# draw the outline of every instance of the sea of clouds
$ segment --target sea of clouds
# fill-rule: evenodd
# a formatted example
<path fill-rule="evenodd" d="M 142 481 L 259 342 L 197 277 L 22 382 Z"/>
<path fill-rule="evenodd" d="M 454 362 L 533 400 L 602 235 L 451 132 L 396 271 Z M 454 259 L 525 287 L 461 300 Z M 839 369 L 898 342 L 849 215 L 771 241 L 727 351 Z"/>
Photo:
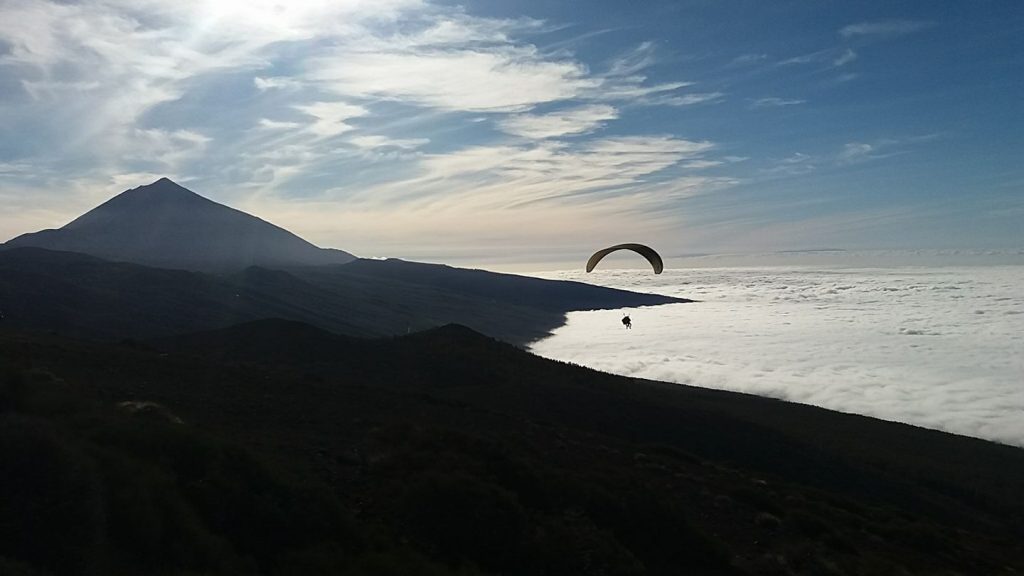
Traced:
<path fill-rule="evenodd" d="M 547 272 L 535 275 L 696 299 L 700 302 L 618 310 L 575 312 L 553 335 L 530 346 L 540 356 L 577 363 L 612 373 L 762 395 L 1024 446 L 1024 288 L 1024 266 L 846 268 L 813 266 L 668 269 L 657 277 L 648 270 L 615 270 Z M 634 328 L 626 331 L 619 320 L 628 311 Z"/>

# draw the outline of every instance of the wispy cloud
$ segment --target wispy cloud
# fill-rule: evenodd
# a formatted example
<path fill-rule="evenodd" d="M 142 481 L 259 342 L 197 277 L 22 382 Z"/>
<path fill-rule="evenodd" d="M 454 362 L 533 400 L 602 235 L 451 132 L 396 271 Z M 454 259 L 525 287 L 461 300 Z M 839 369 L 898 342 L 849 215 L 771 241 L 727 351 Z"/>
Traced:
<path fill-rule="evenodd" d="M 317 136 L 326 138 L 338 135 L 355 129 L 346 121 L 359 117 L 366 116 L 369 112 L 365 107 L 351 104 L 347 102 L 335 101 L 333 102 L 318 102 L 302 105 L 297 105 L 293 107 L 306 115 L 314 118 L 313 122 L 308 126 L 308 130 Z"/>
<path fill-rule="evenodd" d="M 429 139 L 425 138 L 391 138 L 380 135 L 361 135 L 350 138 L 348 142 L 362 149 L 397 148 L 404 150 L 413 150 L 421 147 L 429 143 Z"/>
<path fill-rule="evenodd" d="M 502 46 L 484 51 L 472 49 L 429 52 L 364 52 L 339 49 L 328 55 L 309 62 L 308 77 L 318 82 L 323 89 L 340 95 L 354 98 L 405 101 L 424 106 L 450 110 L 482 112 L 521 111 L 542 103 L 571 99 L 598 86 L 600 81 L 588 76 L 583 65 L 572 61 L 549 61 L 542 58 L 533 47 Z"/>
<path fill-rule="evenodd" d="M 839 30 L 839 34 L 842 38 L 899 36 L 908 34 L 925 29 L 934 25 L 932 22 L 916 20 L 907 20 L 893 19 L 878 21 L 857 23 L 846 26 Z"/>
<path fill-rule="evenodd" d="M 712 142 L 686 140 L 667 136 L 632 136 L 603 138 L 572 145 L 559 141 L 542 140 L 532 144 L 470 147 L 446 154 L 429 154 L 422 157 L 419 174 L 410 180 L 387 185 L 362 195 L 366 202 L 414 202 L 421 204 L 477 205 L 482 207 L 505 208 L 558 199 L 571 199 L 576 202 L 619 200 L 645 190 L 646 179 L 683 161 L 699 159 L 715 148 Z M 435 194 L 438 187 L 456 192 L 440 197 Z"/>
<path fill-rule="evenodd" d="M 907 150 L 900 148 L 901 141 L 889 139 L 880 139 L 870 143 L 864 142 L 850 142 L 845 144 L 836 157 L 837 163 L 844 165 L 857 164 L 882 159 L 907 153 Z"/>
<path fill-rule="evenodd" d="M 888 143 L 884 142 L 878 142 L 871 144 L 860 142 L 851 142 L 845 144 L 842 150 L 838 153 L 837 158 L 840 163 L 849 164 L 862 162 L 867 160 L 885 157 L 879 153 L 880 149 L 888 147 Z"/>
<path fill-rule="evenodd" d="M 702 169 L 720 166 L 727 162 L 723 160 L 692 160 L 684 163 L 682 167 L 693 169 Z"/>
<path fill-rule="evenodd" d="M 548 138 L 589 133 L 603 126 L 607 121 L 616 119 L 619 113 L 614 107 L 606 105 L 588 105 L 545 114 L 519 114 L 510 116 L 498 122 L 499 128 L 508 133 L 529 138 Z"/>
<path fill-rule="evenodd" d="M 757 99 L 751 101 L 750 108 L 760 108 L 783 107 L 799 105 L 806 103 L 806 100 L 800 99 L 787 99 L 776 97 L 766 97 Z"/>
<path fill-rule="evenodd" d="M 298 122 L 282 121 L 277 121 L 265 118 L 261 118 L 258 125 L 261 129 L 272 130 L 288 130 L 300 127 L 304 125 Z"/>
<path fill-rule="evenodd" d="M 874 140 L 870 142 L 847 142 L 836 156 L 836 162 L 842 165 L 857 164 L 870 161 L 877 160 L 908 153 L 911 147 L 933 141 L 939 138 L 939 133 L 899 138 L 885 138 Z"/>
<path fill-rule="evenodd" d="M 778 66 L 798 65 L 825 62 L 834 57 L 836 51 L 832 49 L 826 49 L 791 57 L 778 62 Z"/>
<path fill-rule="evenodd" d="M 856 60 L 858 56 L 856 52 L 849 48 L 842 49 L 825 49 L 793 57 L 783 60 L 778 63 L 779 66 L 785 66 L 815 64 L 823 65 L 823 69 L 840 68 Z"/>
<path fill-rule="evenodd" d="M 253 80 L 256 88 L 261 92 L 269 90 L 280 89 L 292 89 L 301 87 L 302 85 L 299 81 L 293 78 L 281 77 L 264 77 L 256 76 Z"/>
<path fill-rule="evenodd" d="M 833 66 L 837 67 L 837 68 L 845 65 L 857 59 L 857 54 L 851 49 L 847 48 L 844 52 L 833 61 Z"/>
<path fill-rule="evenodd" d="M 654 52 L 655 48 L 653 42 L 643 42 L 631 50 L 619 55 L 612 60 L 609 66 L 608 74 L 612 76 L 632 76 L 655 63 L 655 58 Z"/>
<path fill-rule="evenodd" d="M 689 106 L 708 103 L 711 104 L 720 102 L 725 98 L 725 94 L 721 92 L 709 92 L 705 93 L 693 93 L 678 95 L 656 95 L 643 98 L 639 102 L 644 104 L 653 105 L 684 106 Z"/>
<path fill-rule="evenodd" d="M 806 174 L 818 170 L 818 159 L 811 155 L 801 152 L 795 152 L 788 156 L 774 161 L 766 168 L 762 169 L 762 173 L 771 176 L 797 176 Z"/>
<path fill-rule="evenodd" d="M 733 67 L 746 66 L 752 65 L 767 60 L 768 55 L 763 53 L 749 53 L 747 54 L 743 54 L 736 57 L 731 60 L 728 65 Z"/>

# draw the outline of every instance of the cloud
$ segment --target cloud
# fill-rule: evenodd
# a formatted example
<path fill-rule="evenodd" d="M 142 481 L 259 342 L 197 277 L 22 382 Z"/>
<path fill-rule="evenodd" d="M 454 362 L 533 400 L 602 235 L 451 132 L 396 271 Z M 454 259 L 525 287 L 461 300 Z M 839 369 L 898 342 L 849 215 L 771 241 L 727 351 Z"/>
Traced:
<path fill-rule="evenodd" d="M 428 195 L 432 204 L 442 200 L 429 193 L 438 185 L 449 191 L 444 201 L 462 204 L 467 202 L 507 207 L 521 206 L 542 200 L 569 199 L 594 201 L 615 197 L 620 199 L 643 188 L 643 179 L 668 168 L 683 160 L 699 158 L 714 148 L 711 142 L 692 141 L 665 136 L 633 136 L 596 139 L 571 146 L 563 142 L 545 141 L 527 145 L 483 146 L 466 148 L 452 153 L 425 155 L 421 161 L 422 174 L 410 181 L 395 185 L 399 190 L 418 190 L 416 196 Z"/>
<path fill-rule="evenodd" d="M 717 102 L 725 95 L 719 92 L 677 94 L 680 89 L 693 86 L 693 81 L 676 81 L 647 84 L 648 77 L 642 71 L 656 64 L 655 47 L 654 42 L 644 42 L 612 59 L 606 72 L 598 76 L 599 84 L 582 92 L 581 97 L 592 100 L 603 101 L 622 101 L 634 105 L 657 106 L 687 106 L 707 102 Z"/>
<path fill-rule="evenodd" d="M 380 135 L 362 135 L 350 138 L 348 142 L 360 148 L 365 149 L 388 148 L 388 147 L 399 148 L 405 150 L 413 150 L 428 144 L 431 140 L 424 138 L 411 138 L 407 139 L 395 138 L 391 138 Z"/>
<path fill-rule="evenodd" d="M 743 54 L 734 58 L 734 59 L 730 61 L 729 66 L 735 67 L 740 66 L 748 66 L 767 60 L 768 55 L 763 53 L 751 53 L 747 54 Z"/>
<path fill-rule="evenodd" d="M 314 118 L 313 122 L 308 126 L 308 130 L 319 137 L 325 138 L 335 136 L 355 129 L 345 121 L 367 115 L 368 111 L 365 107 L 335 100 L 334 102 L 316 102 L 311 104 L 295 105 L 294 108 L 305 114 Z"/>
<path fill-rule="evenodd" d="M 777 64 L 780 66 L 796 65 L 822 62 L 826 61 L 835 54 L 835 50 L 827 49 L 792 57 L 781 61 Z"/>
<path fill-rule="evenodd" d="M 253 80 L 256 88 L 261 92 L 278 89 L 292 89 L 301 87 L 302 83 L 293 78 L 283 77 L 262 77 L 256 76 Z"/>
<path fill-rule="evenodd" d="M 789 156 L 775 161 L 768 168 L 762 169 L 763 173 L 771 175 L 785 175 L 794 176 L 806 174 L 817 170 L 818 166 L 818 159 L 813 156 L 800 152 L 795 152 Z"/>
<path fill-rule="evenodd" d="M 696 169 L 701 169 L 715 167 L 723 165 L 727 162 L 719 160 L 693 160 L 684 163 L 683 166 L 687 168 Z"/>
<path fill-rule="evenodd" d="M 283 121 L 276 121 L 265 118 L 261 118 L 258 125 L 261 129 L 270 130 L 288 130 L 301 127 L 303 124 L 297 122 Z"/>
<path fill-rule="evenodd" d="M 693 82 L 671 82 L 652 85 L 644 85 L 645 77 L 631 77 L 623 79 L 607 78 L 602 80 L 590 89 L 584 92 L 583 96 L 590 99 L 604 101 L 652 102 L 652 98 L 664 96 L 681 88 L 691 86 Z"/>
<path fill-rule="evenodd" d="M 854 61 L 858 58 L 858 54 L 853 50 L 849 48 L 841 49 L 825 49 L 793 57 L 781 61 L 776 65 L 781 66 L 787 66 L 813 64 L 823 65 L 823 69 L 840 68 Z"/>
<path fill-rule="evenodd" d="M 751 104 L 751 108 L 783 107 L 798 105 L 806 103 L 806 100 L 800 99 L 786 99 L 775 97 L 766 97 L 752 100 Z"/>
<path fill-rule="evenodd" d="M 844 144 L 841 150 L 836 154 L 836 162 L 841 165 L 846 164 L 856 164 L 890 157 L 910 153 L 910 147 L 931 142 L 941 137 L 939 133 L 895 138 L 883 138 L 868 142 L 851 142 Z"/>
<path fill-rule="evenodd" d="M 620 55 L 613 59 L 609 67 L 608 76 L 628 77 L 636 74 L 655 63 L 654 50 L 654 43 L 648 41 L 640 44 L 634 48 Z"/>
<path fill-rule="evenodd" d="M 428 52 L 356 52 L 340 49 L 330 56 L 315 59 L 309 63 L 308 77 L 330 92 L 354 98 L 378 98 L 412 102 L 419 105 L 449 110 L 488 112 L 526 110 L 538 104 L 574 98 L 586 90 L 595 88 L 599 83 L 596 79 L 588 78 L 584 67 L 575 61 L 546 61 L 531 47 L 502 46 L 488 50 L 465 49 Z"/>
<path fill-rule="evenodd" d="M 467 237 L 448 228 L 450 223 L 461 218 L 481 235 L 472 244 L 492 249 L 514 238 L 520 243 L 576 230 L 590 234 L 613 221 L 619 225 L 646 228 L 668 225 L 657 209 L 679 199 L 711 193 L 736 184 L 736 180 L 726 177 L 691 176 L 683 173 L 682 161 L 697 161 L 715 148 L 712 143 L 661 136 L 653 137 L 610 137 L 572 144 L 545 139 L 516 144 L 470 147 L 447 153 L 422 154 L 415 159 L 415 172 L 406 179 L 394 180 L 357 191 L 345 190 L 347 208 L 363 214 L 404 213 L 418 215 L 415 225 L 409 224 L 423 243 L 429 237 L 433 250 L 457 250 Z M 540 221 L 553 226 L 540 233 L 537 229 Z M 565 219 L 562 226 L 554 225 L 556 215 Z M 367 232 L 380 238 L 380 230 Z M 428 249 L 425 243 L 416 250 Z"/>
<path fill-rule="evenodd" d="M 884 146 L 878 143 L 874 144 L 852 142 L 844 145 L 843 149 L 838 155 L 838 159 L 840 163 L 855 163 L 878 157 L 877 154 L 879 148 Z"/>
<path fill-rule="evenodd" d="M 726 94 L 719 92 L 710 92 L 708 93 L 693 93 L 681 95 L 657 95 L 640 99 L 639 102 L 643 104 L 652 105 L 685 106 L 707 103 L 717 103 L 722 101 Z"/>
<path fill-rule="evenodd" d="M 33 171 L 33 166 L 27 163 L 7 162 L 0 162 L 0 176 L 7 175 L 15 175 L 28 174 Z"/>
<path fill-rule="evenodd" d="M 837 67 L 837 68 L 845 65 L 857 59 L 857 54 L 851 49 L 847 48 L 842 54 L 833 61 L 833 66 Z"/>
<path fill-rule="evenodd" d="M 701 302 L 631 310 L 634 327 L 628 334 L 619 327 L 619 311 L 570 312 L 567 324 L 530 348 L 539 355 L 624 375 L 763 395 L 1024 446 L 1024 397 L 1019 392 L 1019 376 L 1024 370 L 1024 357 L 1015 352 L 1024 328 L 1024 315 L 1014 288 L 1024 281 L 1020 269 L 995 267 L 864 270 L 857 262 L 879 262 L 878 256 L 860 260 L 833 252 L 829 265 L 737 268 L 725 262 L 709 262 L 707 270 L 683 261 L 674 271 L 671 257 L 663 275 L 637 274 L 635 270 L 604 269 L 588 275 L 581 271 L 550 274 L 558 279 L 581 280 L 619 288 L 697 298 Z"/>
<path fill-rule="evenodd" d="M 498 126 L 502 131 L 515 135 L 533 139 L 540 139 L 589 133 L 600 128 L 608 121 L 618 118 L 618 110 L 612 106 L 604 105 L 588 105 L 545 114 L 519 114 L 510 116 L 498 122 Z"/>
<path fill-rule="evenodd" d="M 892 19 L 894 20 L 886 20 L 853 24 L 843 27 L 838 34 L 844 38 L 868 37 L 901 36 L 922 30 L 932 26 L 932 22 L 925 21 Z"/>

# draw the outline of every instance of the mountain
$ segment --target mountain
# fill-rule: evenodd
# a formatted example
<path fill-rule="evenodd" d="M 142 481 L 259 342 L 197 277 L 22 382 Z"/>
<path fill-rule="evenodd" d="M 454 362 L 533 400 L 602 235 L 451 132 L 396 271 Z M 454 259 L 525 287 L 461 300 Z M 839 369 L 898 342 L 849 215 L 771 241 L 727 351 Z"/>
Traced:
<path fill-rule="evenodd" d="M 88 254 L 109 260 L 138 263 L 161 267 L 203 271 L 220 271 L 239 270 L 252 265 L 273 267 L 347 263 L 355 258 L 342 250 L 322 249 L 279 227 L 240 211 L 209 200 L 164 177 L 154 183 L 125 191 L 59 229 L 51 229 L 22 235 L 7 242 L 10 247 L 35 247 Z"/>
<path fill-rule="evenodd" d="M 0 574 L 397 574 L 482 576 L 490 574 L 669 575 L 852 575 L 1019 574 L 1024 560 L 1024 449 L 756 396 L 620 377 L 534 356 L 463 327 L 449 325 L 401 337 L 372 340 L 346 338 L 294 321 L 266 320 L 124 346 L 0 330 L 0 461 L 18 474 L 0 474 Z"/>

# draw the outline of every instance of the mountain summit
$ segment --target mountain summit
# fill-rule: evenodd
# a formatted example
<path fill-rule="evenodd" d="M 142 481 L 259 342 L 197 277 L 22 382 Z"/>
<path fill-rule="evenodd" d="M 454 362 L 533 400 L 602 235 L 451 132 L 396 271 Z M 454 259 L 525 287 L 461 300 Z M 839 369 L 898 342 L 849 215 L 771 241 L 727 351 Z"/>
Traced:
<path fill-rule="evenodd" d="M 22 235 L 7 242 L 7 246 L 34 247 L 83 253 L 110 260 L 131 262 L 161 267 L 203 271 L 232 271 L 255 265 L 274 267 L 345 263 L 354 260 L 352 254 L 339 250 L 319 248 L 286 230 L 253 216 L 207 199 L 164 177 L 155 182 L 125 191 L 59 229 L 50 229 Z"/>

